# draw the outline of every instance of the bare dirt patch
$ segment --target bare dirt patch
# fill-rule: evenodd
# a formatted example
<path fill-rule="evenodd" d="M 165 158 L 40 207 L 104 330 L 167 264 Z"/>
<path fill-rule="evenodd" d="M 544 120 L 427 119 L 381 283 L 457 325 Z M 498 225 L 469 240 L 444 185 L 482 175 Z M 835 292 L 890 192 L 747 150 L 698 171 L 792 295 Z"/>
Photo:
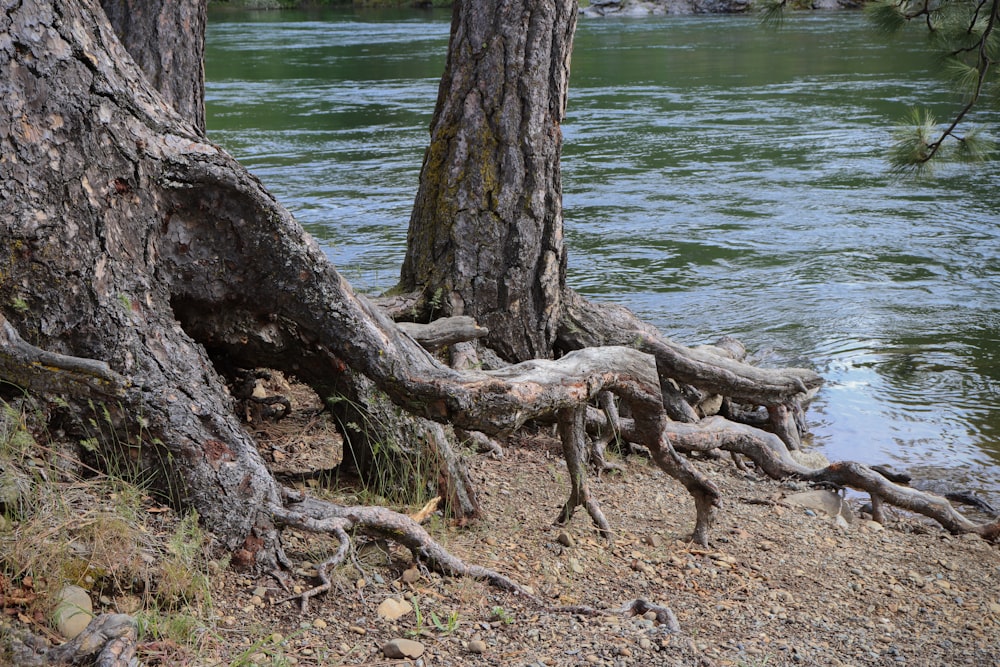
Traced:
<path fill-rule="evenodd" d="M 215 595 L 219 634 L 227 639 L 229 661 L 238 652 L 256 662 L 291 664 L 559 665 L 1000 665 L 1000 559 L 997 547 L 974 536 L 953 537 L 924 520 L 893 511 L 885 527 L 860 518 L 848 527 L 823 514 L 785 503 L 785 498 L 804 489 L 741 472 L 727 459 L 698 461 L 699 465 L 722 490 L 724 500 L 707 550 L 687 541 L 694 519 L 693 502 L 679 484 L 639 456 L 622 461 L 623 470 L 594 481 L 592 489 L 615 531 L 611 543 L 599 537 L 585 512 L 578 512 L 565 528 L 552 525 L 568 493 L 567 473 L 557 438 L 544 431 L 517 437 L 500 460 L 470 453 L 471 471 L 481 490 L 485 519 L 469 528 L 453 528 L 436 516 L 428 527 L 435 538 L 463 559 L 502 571 L 556 605 L 585 605 L 612 610 L 638 597 L 673 609 L 682 630 L 678 634 L 642 615 L 583 616 L 541 609 L 529 601 L 481 582 L 429 573 L 392 543 L 358 541 L 357 555 L 337 571 L 334 591 L 310 601 L 307 613 L 272 579 L 225 573 Z M 288 554 L 297 561 L 297 586 L 305 590 L 315 583 L 313 566 L 335 550 L 336 544 L 320 536 L 287 531 Z M 389 660 L 382 651 L 386 643 L 396 637 L 418 640 L 426 650 L 418 660 Z M 396 620 L 384 620 L 376 610 L 387 597 L 407 601 L 413 609 Z M 848 498 L 856 513 L 865 498 Z"/>

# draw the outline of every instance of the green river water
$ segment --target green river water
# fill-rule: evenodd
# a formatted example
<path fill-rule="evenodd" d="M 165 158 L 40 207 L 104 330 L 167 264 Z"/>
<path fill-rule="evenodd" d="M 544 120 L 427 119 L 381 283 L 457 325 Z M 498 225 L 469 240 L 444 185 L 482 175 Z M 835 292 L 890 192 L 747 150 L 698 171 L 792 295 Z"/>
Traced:
<path fill-rule="evenodd" d="M 890 464 L 915 476 L 973 490 L 1000 507 L 1000 162 L 939 168 L 931 180 L 894 179 L 883 158 L 893 125 L 911 105 L 926 106 L 944 119 L 957 103 L 938 76 L 918 34 L 887 41 L 871 33 L 859 12 L 796 15 L 775 33 L 747 17 L 671 17 L 580 21 L 575 43 L 562 165 L 570 284 L 592 298 L 623 303 L 683 343 L 702 343 L 727 333 L 743 340 L 763 364 L 812 366 L 828 380 L 808 412 L 814 443 L 831 458 Z M 317 238 L 339 269 L 361 291 L 375 292 L 394 285 L 404 251 L 407 223 L 447 45 L 449 14 L 423 11 L 327 12 L 214 13 L 210 17 L 206 53 L 208 134 L 246 164 Z M 977 110 L 973 119 L 996 138 L 1000 114 L 995 105 Z"/>

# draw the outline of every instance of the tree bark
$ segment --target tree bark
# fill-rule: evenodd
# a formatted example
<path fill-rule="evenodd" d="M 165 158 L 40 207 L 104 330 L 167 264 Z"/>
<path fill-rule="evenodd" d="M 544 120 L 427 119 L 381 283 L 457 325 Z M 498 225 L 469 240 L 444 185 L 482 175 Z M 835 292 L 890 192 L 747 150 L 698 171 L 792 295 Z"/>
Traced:
<path fill-rule="evenodd" d="M 204 36 L 207 19 L 207 3 L 203 0 L 101 0 L 102 5 L 120 41 L 164 99 L 201 131 L 205 132 L 204 86 Z"/>
<path fill-rule="evenodd" d="M 92 1 L 68 2 L 27 1 L 4 7 L 0 44 L 0 116 L 7 120 L 0 127 L 0 200 L 4 203 L 0 219 L 0 307 L 8 322 L 24 339 L 51 353 L 107 362 L 114 373 L 127 379 L 118 396 L 102 401 L 107 416 L 89 427 L 78 396 L 77 424 L 107 448 L 126 448 L 159 476 L 162 489 L 184 505 L 196 507 L 226 547 L 236 550 L 253 534 L 254 546 L 276 546 L 265 507 L 279 492 L 250 439 L 234 417 L 230 399 L 203 349 L 180 328 L 171 309 L 171 277 L 162 274 L 161 254 L 211 252 L 210 248 L 171 244 L 163 232 L 172 230 L 173 205 L 165 199 L 166 167 L 179 152 L 198 160 L 219 153 L 151 88 L 113 34 L 101 8 Z M 20 385 L 31 366 L 21 366 L 4 379 Z"/>
<path fill-rule="evenodd" d="M 509 362 L 551 357 L 561 309 L 565 277 L 560 166 L 561 128 L 566 106 L 570 55 L 577 14 L 576 0 L 489 0 L 455 3 L 448 58 L 431 127 L 431 141 L 423 162 L 419 188 L 409 226 L 407 253 L 401 270 L 401 291 L 423 290 L 425 311 L 471 316 L 490 331 L 487 343 Z"/>

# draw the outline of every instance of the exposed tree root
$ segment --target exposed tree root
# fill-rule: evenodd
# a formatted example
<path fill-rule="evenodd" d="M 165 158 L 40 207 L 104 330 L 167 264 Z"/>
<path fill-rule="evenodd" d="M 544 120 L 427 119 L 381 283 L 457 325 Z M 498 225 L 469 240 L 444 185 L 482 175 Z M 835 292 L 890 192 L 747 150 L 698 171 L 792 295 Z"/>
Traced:
<path fill-rule="evenodd" d="M 88 396 L 101 399 L 120 396 L 129 383 L 127 379 L 112 370 L 108 364 L 102 361 L 56 353 L 35 346 L 23 340 L 13 326 L 0 313 L 0 379 L 4 379 L 30 391 L 43 393 L 62 393 Z"/>
<path fill-rule="evenodd" d="M 136 621 L 130 616 L 122 614 L 103 614 L 94 618 L 78 637 L 50 649 L 45 641 L 32 636 L 26 636 L 13 643 L 15 664 L 25 667 L 71 664 L 75 665 L 86 664 L 96 667 L 136 667 L 139 663 L 135 655 L 138 632 Z"/>
<path fill-rule="evenodd" d="M 567 464 L 571 487 L 570 495 L 556 520 L 556 525 L 565 525 L 573 515 L 575 508 L 581 506 L 585 507 L 601 534 L 606 538 L 611 538 L 611 528 L 597 503 L 591 498 L 586 477 L 586 440 L 585 421 L 586 405 L 578 405 L 558 412 L 558 423 L 564 458 Z"/>
<path fill-rule="evenodd" d="M 656 620 L 672 632 L 681 631 L 676 617 L 668 607 L 653 604 L 641 599 L 634 600 L 616 609 L 610 610 L 578 605 L 568 606 L 551 606 L 529 589 L 506 576 L 489 568 L 467 563 L 452 554 L 439 544 L 412 518 L 383 507 L 357 506 L 347 507 L 321 501 L 291 489 L 283 488 L 284 506 L 271 506 L 271 512 L 277 522 L 311 532 L 333 534 L 339 541 L 337 552 L 316 567 L 321 584 L 285 600 L 299 599 L 302 613 L 307 611 L 309 599 L 326 592 L 333 586 L 328 571 L 345 561 L 350 548 L 349 531 L 355 530 L 377 537 L 393 541 L 409 549 L 416 561 L 445 575 L 469 577 L 485 581 L 498 589 L 511 592 L 523 597 L 545 611 L 593 616 L 628 615 L 640 615 L 651 611 L 656 614 Z"/>
<path fill-rule="evenodd" d="M 763 472 L 774 479 L 793 478 L 814 483 L 828 483 L 869 493 L 872 500 L 873 518 L 877 521 L 884 521 L 884 503 L 928 517 L 952 533 L 974 533 L 990 541 L 1000 540 L 1000 519 L 985 523 L 976 523 L 961 514 L 943 497 L 892 482 L 878 471 L 857 462 L 846 461 L 833 463 L 823 468 L 811 469 L 796 462 L 788 453 L 780 439 L 774 435 L 746 425 L 736 425 L 720 417 L 712 417 L 696 424 L 671 424 L 665 435 L 681 451 L 703 450 L 718 448 L 739 453 L 753 460 Z"/>

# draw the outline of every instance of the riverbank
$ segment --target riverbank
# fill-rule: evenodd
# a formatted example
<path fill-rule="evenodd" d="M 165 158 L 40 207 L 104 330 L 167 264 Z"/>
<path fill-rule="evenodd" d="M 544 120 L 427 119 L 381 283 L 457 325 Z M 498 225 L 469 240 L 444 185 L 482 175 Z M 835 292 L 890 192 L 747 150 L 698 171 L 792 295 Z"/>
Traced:
<path fill-rule="evenodd" d="M 129 613 L 140 621 L 139 658 L 147 665 L 200 666 L 383 665 L 573 667 L 734 667 L 800 665 L 842 666 L 985 667 L 1000 665 L 1000 547 L 971 535 L 955 537 L 921 518 L 890 509 L 885 525 L 872 523 L 852 501 L 848 512 L 833 517 L 797 504 L 802 485 L 776 482 L 737 468 L 728 458 L 694 462 L 720 488 L 722 499 L 708 549 L 687 541 L 695 511 L 685 490 L 642 456 L 616 461 L 622 468 L 593 481 L 592 491 L 615 531 L 610 542 L 598 536 L 584 511 L 562 528 L 551 524 L 566 497 L 569 482 L 558 439 L 545 431 L 523 432 L 507 444 L 503 458 L 470 454 L 470 472 L 480 491 L 484 518 L 461 529 L 434 515 L 426 526 L 433 538 L 467 562 L 488 566 L 531 588 L 552 606 L 547 608 L 479 581 L 429 572 L 393 542 L 355 537 L 356 552 L 333 572 L 330 592 L 312 598 L 304 612 L 294 594 L 317 584 L 316 565 L 338 550 L 331 537 L 285 529 L 282 544 L 292 564 L 286 591 L 270 574 L 253 575 L 230 565 L 225 554 L 210 553 L 211 536 L 123 479 L 70 475 L 73 446 L 50 441 L 40 447 L 23 435 L 6 443 L 5 470 L 28 466 L 40 474 L 29 505 L 1 527 L 0 662 L 12 656 L 1 646 L 26 631 L 60 641 L 50 620 L 53 592 L 71 572 L 90 594 L 96 613 Z M 339 436 L 330 416 L 297 402 L 289 419 L 257 426 L 261 455 L 275 468 L 315 467 L 318 456 L 339 458 Z M 612 613 L 592 617 L 558 610 L 565 605 L 587 605 L 610 612 L 638 598 L 669 608 L 672 615 Z M 315 484 L 309 492 L 347 504 L 388 502 L 345 483 L 326 490 Z M 404 639 L 421 660 L 389 660 L 389 644 Z"/>

